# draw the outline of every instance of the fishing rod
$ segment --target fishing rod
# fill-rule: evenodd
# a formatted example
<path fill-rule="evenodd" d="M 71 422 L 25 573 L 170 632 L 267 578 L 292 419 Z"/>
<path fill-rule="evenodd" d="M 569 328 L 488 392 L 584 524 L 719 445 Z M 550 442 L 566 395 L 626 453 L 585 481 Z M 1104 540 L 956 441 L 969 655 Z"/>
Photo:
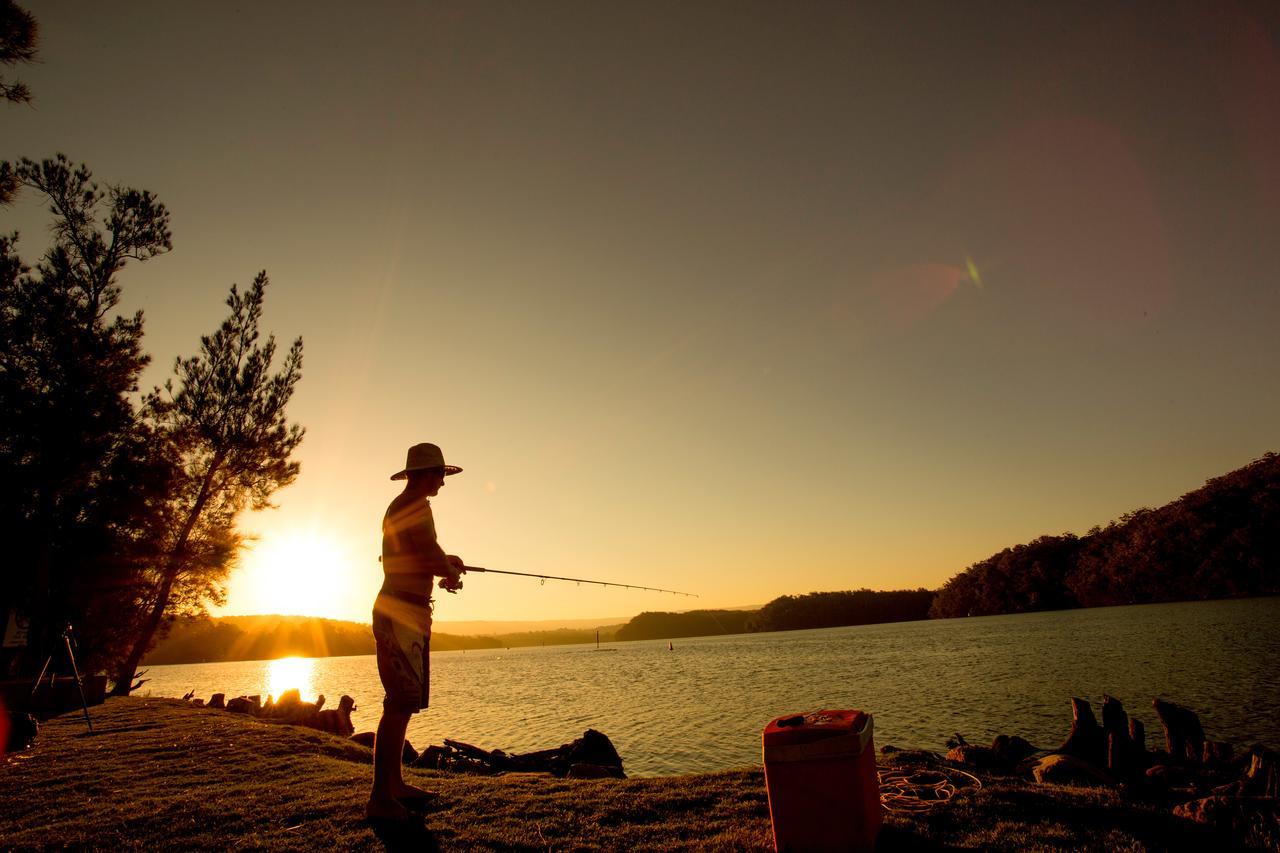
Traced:
<path fill-rule="evenodd" d="M 585 583 L 601 585 L 605 587 L 615 587 L 672 594 L 690 597 L 700 597 L 696 594 L 673 590 L 606 581 L 521 572 L 472 566 L 462 566 L 461 572 L 493 573 L 517 576 L 538 578 L 542 580 L 557 580 L 578 583 Z M 378 561 L 382 563 L 382 557 L 378 556 Z M 452 592 L 456 590 L 447 590 Z"/>
<path fill-rule="evenodd" d="M 699 597 L 698 595 L 680 591 L 614 582 L 530 573 L 470 566 L 463 566 L 462 572 L 493 573 L 538 578 L 544 580 L 555 580 L 579 583 L 585 583 L 601 585 L 605 587 L 615 587 L 672 594 L 690 597 Z"/>

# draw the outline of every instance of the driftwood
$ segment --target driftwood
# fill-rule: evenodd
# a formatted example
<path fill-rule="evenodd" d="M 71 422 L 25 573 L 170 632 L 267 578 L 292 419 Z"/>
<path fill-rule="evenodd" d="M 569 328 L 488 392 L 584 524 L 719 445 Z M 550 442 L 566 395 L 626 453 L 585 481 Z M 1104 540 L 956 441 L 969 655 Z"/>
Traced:
<path fill-rule="evenodd" d="M 524 772 L 547 773 L 560 777 L 585 778 L 625 778 L 621 759 L 607 736 L 590 728 L 579 738 L 555 748 L 523 753 L 509 753 L 500 749 L 489 750 L 464 742 L 446 738 L 443 745 L 431 745 L 424 750 L 415 766 L 460 772 L 490 774 L 506 772 Z"/>

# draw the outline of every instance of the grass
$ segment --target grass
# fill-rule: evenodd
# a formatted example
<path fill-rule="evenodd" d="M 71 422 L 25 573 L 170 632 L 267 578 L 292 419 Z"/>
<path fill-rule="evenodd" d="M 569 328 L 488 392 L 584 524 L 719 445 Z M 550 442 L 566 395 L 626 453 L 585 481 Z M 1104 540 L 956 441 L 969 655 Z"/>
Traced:
<path fill-rule="evenodd" d="M 398 831 L 372 826 L 362 816 L 372 771 L 370 750 L 335 736 L 185 704 L 176 699 L 113 698 L 93 709 L 94 733 L 88 733 L 81 715 L 68 714 L 45 723 L 34 748 L 0 760 L 0 848 L 84 847 L 306 850 L 319 848 L 368 849 L 545 851 L 612 850 L 772 850 L 772 838 L 763 775 L 759 768 L 686 776 L 616 780 L 561 780 L 538 775 L 468 776 L 407 768 L 406 778 L 443 795 L 420 823 Z M 1208 849 L 1221 842 L 1158 806 L 1124 801 L 1116 791 L 1033 785 L 1018 780 L 984 776 L 984 787 L 921 815 L 888 814 L 878 847 L 882 850 L 1124 850 Z M 881 758 L 883 762 L 912 760 L 909 754 Z"/>

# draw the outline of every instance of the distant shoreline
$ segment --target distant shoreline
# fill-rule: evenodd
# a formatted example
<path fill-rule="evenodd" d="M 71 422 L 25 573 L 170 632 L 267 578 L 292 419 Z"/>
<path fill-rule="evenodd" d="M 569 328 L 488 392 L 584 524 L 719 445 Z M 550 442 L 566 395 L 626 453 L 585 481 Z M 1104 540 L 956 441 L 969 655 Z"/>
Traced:
<path fill-rule="evenodd" d="M 257 639 L 248 640 L 247 650 L 238 656 L 218 656 L 203 654 L 201 647 L 192 641 L 176 647 L 167 639 L 143 660 L 145 666 L 272 660 L 284 657 L 346 657 L 374 654 L 371 628 L 368 624 L 310 617 L 274 616 L 262 615 L 197 621 L 206 630 L 217 632 L 222 624 L 250 623 L 256 625 Z M 979 614 L 966 617 L 899 619 L 824 625 L 802 625 L 762 631 L 739 630 L 659 633 L 636 638 L 619 636 L 624 625 L 603 625 L 590 629 L 563 629 L 490 636 L 463 636 L 437 631 L 432 634 L 432 652 L 594 644 L 598 633 L 600 643 L 677 640 L 751 633 L 768 633 L 919 621 L 931 621 L 1054 612 L 1065 612 L 1147 604 L 1195 603 L 1278 597 L 1274 595 L 1240 595 L 1208 599 L 1189 599 L 1180 601 L 1101 605 L 1089 608 L 1072 607 L 1010 613 Z M 286 636 L 281 640 L 282 625 Z"/>

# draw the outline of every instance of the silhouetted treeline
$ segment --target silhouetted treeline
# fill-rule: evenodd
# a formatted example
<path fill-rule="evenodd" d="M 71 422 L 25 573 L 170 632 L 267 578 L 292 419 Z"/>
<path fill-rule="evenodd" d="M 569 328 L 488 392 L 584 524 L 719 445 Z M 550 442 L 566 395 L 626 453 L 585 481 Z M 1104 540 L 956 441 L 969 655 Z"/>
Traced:
<path fill-rule="evenodd" d="M 204 617 L 178 619 L 172 625 L 168 634 L 145 659 L 145 664 L 179 664 L 212 661 L 261 660 L 290 656 L 317 657 L 374 654 L 375 650 L 371 626 L 362 623 L 301 616 L 262 615 L 258 616 L 230 616 L 215 620 Z M 523 647 L 595 643 L 597 629 L 557 629 L 553 630 L 516 632 L 484 636 L 469 636 L 432 632 L 431 651 Z M 601 642 L 614 641 L 619 625 L 598 628 Z"/>
<path fill-rule="evenodd" d="M 665 612 L 642 612 L 616 631 L 616 639 L 622 641 L 719 635 L 724 634 L 744 633 L 748 631 L 747 622 L 754 612 L 741 610 L 696 610 L 681 613 Z"/>
<path fill-rule="evenodd" d="M 620 625 L 602 626 L 598 629 L 564 628 L 550 630 L 515 632 L 491 635 L 486 638 L 505 648 L 579 644 L 595 643 L 597 639 L 597 630 L 600 642 L 610 642 L 617 639 L 616 635 Z"/>
<path fill-rule="evenodd" d="M 289 656 L 310 657 L 373 654 L 375 650 L 371 628 L 354 623 L 315 618 L 279 616 L 275 617 L 232 617 L 216 620 L 201 618 L 175 620 L 167 636 L 145 658 L 146 664 L 163 664 L 237 660 L 258 660 Z"/>
<path fill-rule="evenodd" d="M 1280 591 L 1280 459 L 1272 452 L 1244 467 L 1209 481 L 1206 485 L 1159 509 L 1139 509 L 1102 528 L 1095 528 L 1084 536 L 1048 536 L 1002 551 L 953 577 L 938 593 L 930 615 L 948 617 L 1081 607 L 1276 594 Z"/>
<path fill-rule="evenodd" d="M 749 630 L 758 632 L 819 628 L 918 620 L 926 618 L 934 593 L 922 588 L 915 590 L 876 591 L 868 589 L 851 591 L 815 592 L 798 596 L 783 596 L 771 601 L 753 615 L 748 624 Z"/>

